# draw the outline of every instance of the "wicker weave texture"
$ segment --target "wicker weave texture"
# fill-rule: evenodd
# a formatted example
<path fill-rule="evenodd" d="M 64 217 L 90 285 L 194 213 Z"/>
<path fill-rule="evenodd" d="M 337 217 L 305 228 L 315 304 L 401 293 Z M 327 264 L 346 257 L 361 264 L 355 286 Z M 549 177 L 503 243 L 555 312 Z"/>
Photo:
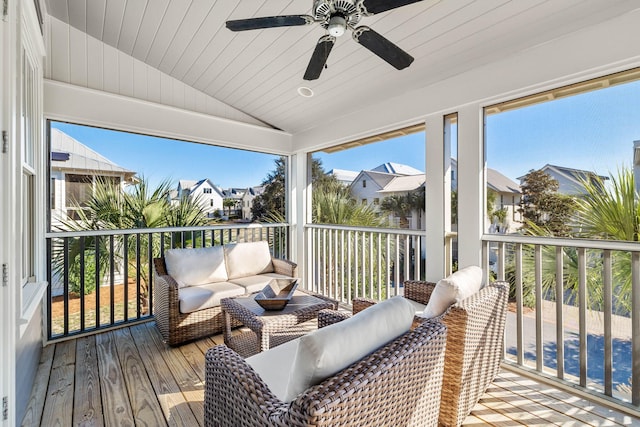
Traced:
<path fill-rule="evenodd" d="M 429 321 L 408 332 L 320 384 L 312 387 L 288 405 L 279 401 L 245 361 L 236 353 L 225 346 L 217 346 L 210 349 L 206 356 L 205 408 L 205 426 L 432 426 L 437 424 L 446 338 L 446 327 L 438 321 Z"/>
<path fill-rule="evenodd" d="M 313 321 L 313 329 L 317 328 L 316 319 L 320 310 L 331 309 L 337 310 L 338 302 L 330 298 L 304 291 L 304 292 L 316 298 L 310 298 L 317 302 L 288 313 L 280 315 L 260 316 L 242 304 L 238 303 L 239 297 L 225 298 L 221 300 L 221 306 L 223 311 L 225 324 L 223 329 L 225 344 L 244 357 L 248 357 L 259 352 L 267 350 L 275 346 L 299 337 L 308 332 L 310 328 L 305 325 L 308 321 Z M 250 329 L 250 332 L 233 335 L 231 329 L 235 323 L 239 323 Z"/>
<path fill-rule="evenodd" d="M 178 293 L 178 284 L 167 272 L 164 258 L 154 258 L 154 313 L 157 326 L 165 342 L 169 345 L 174 346 L 203 337 L 223 332 L 224 324 L 222 310 L 220 306 L 213 307 L 184 314 L 180 312 Z M 298 274 L 296 264 L 284 260 L 272 259 L 275 272 L 293 277 Z M 237 327 L 242 324 L 238 321 L 232 321 L 231 327 Z"/>
<path fill-rule="evenodd" d="M 504 331 L 506 319 L 506 307 L 508 296 L 508 284 L 504 282 L 494 282 L 470 297 L 452 306 L 441 318 L 448 328 L 448 335 L 445 361 L 439 424 L 446 426 L 460 426 L 481 396 L 497 375 L 503 355 Z M 421 303 L 426 304 L 436 283 L 409 281 L 405 283 L 405 292 L 409 291 Z"/>

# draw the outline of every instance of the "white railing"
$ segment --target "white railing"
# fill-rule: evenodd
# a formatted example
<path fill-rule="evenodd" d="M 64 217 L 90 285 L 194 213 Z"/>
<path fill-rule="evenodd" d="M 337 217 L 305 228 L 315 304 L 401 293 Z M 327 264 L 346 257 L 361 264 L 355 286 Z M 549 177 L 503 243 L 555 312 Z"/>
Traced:
<path fill-rule="evenodd" d="M 388 229 L 310 224 L 306 228 L 306 281 L 314 291 L 347 303 L 356 297 L 364 297 L 376 299 L 385 299 L 391 296 L 402 294 L 403 281 L 413 279 L 420 279 L 424 277 L 424 230 Z"/>
<path fill-rule="evenodd" d="M 236 242 L 267 240 L 274 257 L 289 258 L 289 224 L 236 224 L 215 226 L 135 229 L 131 230 L 99 230 L 51 232 L 46 234 L 48 260 L 47 327 L 47 336 L 50 341 L 98 331 L 128 323 L 147 320 L 153 316 L 153 287 L 152 272 L 153 258 L 163 256 L 165 249 L 181 247 L 204 247 Z"/>
<path fill-rule="evenodd" d="M 505 359 L 506 363 L 534 374 L 602 399 L 606 403 L 618 404 L 637 413 L 640 408 L 640 243 L 593 240 L 528 237 L 509 235 L 484 235 L 483 240 L 483 260 L 485 267 L 497 279 L 511 282 L 512 309 L 508 312 L 505 342 Z"/>

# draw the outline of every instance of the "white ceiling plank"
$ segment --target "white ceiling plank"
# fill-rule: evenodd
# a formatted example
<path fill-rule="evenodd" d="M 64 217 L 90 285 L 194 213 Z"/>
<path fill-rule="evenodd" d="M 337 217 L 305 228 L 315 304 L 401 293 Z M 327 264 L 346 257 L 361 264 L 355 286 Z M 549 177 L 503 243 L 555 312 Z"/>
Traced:
<path fill-rule="evenodd" d="M 165 73 L 161 73 L 161 104 L 172 105 L 173 99 L 173 79 Z"/>
<path fill-rule="evenodd" d="M 145 61 L 155 37 L 159 29 L 160 24 L 167 10 L 169 4 L 169 0 L 153 0 L 153 7 L 146 7 L 135 42 L 134 47 L 132 52 L 132 56 L 140 60 Z"/>
<path fill-rule="evenodd" d="M 119 93 L 126 96 L 133 97 L 134 95 L 134 58 L 121 51 L 118 51 L 119 58 Z"/>
<path fill-rule="evenodd" d="M 157 68 L 168 47 L 175 36 L 178 29 L 185 17 L 192 0 L 174 0 L 170 2 L 166 12 L 161 22 L 145 61 L 148 64 Z"/>
<path fill-rule="evenodd" d="M 123 20 L 118 42 L 118 49 L 132 56 L 134 45 L 135 45 L 145 11 L 148 7 L 155 7 L 155 4 L 150 4 L 148 0 L 137 0 L 133 1 L 127 1 L 124 13 Z"/>
<path fill-rule="evenodd" d="M 204 87 L 206 92 L 210 92 L 209 86 L 213 85 L 220 75 L 228 71 L 228 74 L 237 75 L 237 70 L 243 70 L 242 62 L 235 59 L 245 57 L 251 59 L 259 52 L 268 46 L 278 32 L 282 32 L 286 28 L 278 28 L 276 29 L 268 29 L 264 31 L 251 31 L 254 37 L 252 43 L 246 44 L 242 42 L 243 38 L 239 37 L 235 38 L 230 44 L 225 47 L 225 51 L 218 57 L 219 66 L 212 72 L 207 74 L 206 78 L 202 80 L 201 86 Z M 302 12 L 291 12 L 291 3 L 287 4 L 283 4 L 279 2 L 270 2 L 265 4 L 254 14 L 258 16 L 274 16 L 292 14 Z M 222 87 L 222 84 L 217 84 L 217 88 Z M 300 6 L 299 2 L 294 6 Z M 290 6 L 288 9 L 283 6 Z"/>
<path fill-rule="evenodd" d="M 70 82 L 73 84 L 85 87 L 87 86 L 88 73 L 87 68 L 87 34 L 73 27 L 69 26 L 69 52 L 70 74 Z"/>
<path fill-rule="evenodd" d="M 207 46 L 187 72 L 182 80 L 190 85 L 201 91 L 204 87 L 194 84 L 211 66 L 215 64 L 217 58 L 220 53 L 238 34 L 227 30 L 224 26 L 224 21 L 222 21 L 220 31 L 217 31 L 216 36 Z M 227 19 L 239 19 L 242 17 L 252 17 L 259 6 L 259 2 L 251 1 L 246 1 L 242 2 L 238 2 L 236 6 Z"/>
<path fill-rule="evenodd" d="M 149 100 L 157 103 L 161 103 L 162 99 L 161 86 L 161 72 L 153 67 L 147 67 L 147 95 Z"/>
<path fill-rule="evenodd" d="M 119 79 L 120 75 L 119 66 L 119 55 L 117 49 L 109 45 L 103 44 L 103 50 L 104 78 L 103 82 L 105 91 L 113 93 L 119 93 Z"/>
<path fill-rule="evenodd" d="M 64 22 L 68 23 L 69 21 L 68 4 L 68 0 L 47 0 L 47 8 L 50 15 Z"/>
<path fill-rule="evenodd" d="M 103 63 L 103 48 L 104 44 L 100 41 L 92 37 L 87 37 L 87 83 L 88 87 L 99 90 L 104 90 L 103 81 L 103 74 L 104 70 Z"/>
<path fill-rule="evenodd" d="M 172 71 L 184 52 L 193 40 L 194 36 L 201 27 L 207 16 L 209 16 L 214 5 L 208 1 L 195 1 L 190 6 L 181 24 L 177 30 L 175 36 L 165 51 L 158 67 L 162 71 L 169 73 Z"/>
<path fill-rule="evenodd" d="M 202 24 L 195 34 L 189 45 L 184 50 L 179 58 L 170 74 L 175 77 L 182 80 L 187 72 L 196 60 L 201 57 L 205 49 L 220 31 L 228 31 L 224 26 L 225 19 L 236 6 L 235 2 L 224 1 L 214 2 L 213 7 L 206 16 Z"/>
<path fill-rule="evenodd" d="M 108 0 L 106 3 L 104 26 L 102 40 L 107 44 L 114 47 L 118 47 L 118 40 L 120 35 L 120 31 L 123 23 L 125 7 L 126 7 L 126 0 Z"/>
<path fill-rule="evenodd" d="M 86 0 L 68 0 L 69 7 L 68 8 L 69 20 L 69 24 L 74 27 L 83 32 L 86 32 L 87 28 L 87 9 Z"/>
<path fill-rule="evenodd" d="M 53 79 L 64 82 L 70 82 L 69 59 L 69 27 L 66 23 L 54 18 L 50 20 L 51 31 L 52 49 L 50 63 L 51 61 L 51 75 Z"/>
<path fill-rule="evenodd" d="M 148 99 L 148 71 L 151 67 L 139 60 L 133 58 L 133 96 L 140 99 Z"/>
<path fill-rule="evenodd" d="M 102 40 L 105 20 L 106 6 L 106 0 L 89 0 L 86 9 L 86 28 L 89 35 L 99 40 Z"/>

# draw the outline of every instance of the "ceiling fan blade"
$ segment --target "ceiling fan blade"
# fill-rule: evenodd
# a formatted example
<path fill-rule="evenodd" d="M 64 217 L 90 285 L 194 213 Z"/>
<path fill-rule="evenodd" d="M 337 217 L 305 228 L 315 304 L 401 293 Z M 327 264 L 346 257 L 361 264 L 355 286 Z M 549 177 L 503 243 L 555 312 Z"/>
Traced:
<path fill-rule="evenodd" d="M 226 21 L 226 27 L 232 31 L 241 31 L 259 29 L 278 27 L 299 26 L 307 25 L 315 22 L 313 17 L 306 15 L 286 15 L 282 16 L 263 17 Z"/>
<path fill-rule="evenodd" d="M 309 63 L 304 76 L 304 80 L 314 80 L 318 79 L 325 65 L 336 39 L 334 36 L 326 35 L 319 39 Z"/>
<path fill-rule="evenodd" d="M 416 3 L 423 0 L 364 0 L 363 5 L 366 10 L 367 14 L 375 14 L 389 10 L 401 7 L 409 4 Z"/>
<path fill-rule="evenodd" d="M 414 58 L 410 55 L 381 35 L 368 27 L 362 26 L 354 30 L 353 34 L 353 38 L 360 44 L 378 56 L 397 69 L 401 70 L 407 67 L 413 62 Z"/>

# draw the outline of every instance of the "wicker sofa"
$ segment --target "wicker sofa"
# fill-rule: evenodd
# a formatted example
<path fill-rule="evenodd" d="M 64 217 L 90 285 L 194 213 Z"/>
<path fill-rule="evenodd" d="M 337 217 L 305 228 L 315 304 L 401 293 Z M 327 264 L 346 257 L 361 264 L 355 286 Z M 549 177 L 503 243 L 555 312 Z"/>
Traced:
<path fill-rule="evenodd" d="M 261 290 L 272 278 L 297 277 L 297 265 L 289 261 L 271 257 L 267 241 L 261 241 L 193 249 L 173 249 L 165 251 L 164 257 L 154 259 L 154 308 L 156 324 L 165 342 L 173 346 L 205 336 L 221 333 L 223 329 L 223 318 L 220 303 L 221 298 L 252 293 Z M 238 322 L 231 326 L 239 326 Z"/>
<path fill-rule="evenodd" d="M 304 364 L 305 368 L 350 351 L 344 347 L 361 344 L 358 337 L 377 337 L 380 330 L 390 322 L 370 325 L 377 333 L 365 333 L 361 330 L 350 330 L 331 329 L 348 322 L 337 322 L 343 319 L 336 310 L 322 310 L 319 316 L 319 327 L 331 325 L 301 338 L 271 349 L 245 360 L 232 350 L 222 345 L 213 347 L 206 353 L 204 414 L 205 426 L 388 426 L 437 426 L 446 336 L 446 326 L 437 320 L 424 322 L 415 329 L 410 329 L 414 311 L 410 305 L 405 332 L 380 347 L 376 346 L 367 353 L 328 376 L 286 397 L 282 397 L 274 383 L 284 376 L 295 376 L 297 362 Z M 322 331 L 330 344 L 320 349 L 328 353 L 318 357 L 309 357 L 306 353 L 291 355 L 291 348 L 300 348 L 305 337 L 312 340 L 313 335 Z M 269 360 L 261 364 L 251 360 L 258 357 Z M 360 325 L 370 324 L 369 319 Z"/>
<path fill-rule="evenodd" d="M 445 426 L 459 426 L 469 414 L 474 406 L 498 373 L 503 355 L 504 334 L 508 293 L 508 282 L 493 282 L 472 295 L 450 306 L 444 314 L 438 317 L 448 328 L 448 333 L 443 377 L 439 424 Z M 404 286 L 404 296 L 415 303 L 416 309 L 427 305 L 437 283 L 418 281 L 405 281 Z M 373 300 L 360 298 L 353 301 L 353 312 L 357 313 L 374 304 Z M 416 324 L 426 320 L 422 317 L 416 316 Z"/>

